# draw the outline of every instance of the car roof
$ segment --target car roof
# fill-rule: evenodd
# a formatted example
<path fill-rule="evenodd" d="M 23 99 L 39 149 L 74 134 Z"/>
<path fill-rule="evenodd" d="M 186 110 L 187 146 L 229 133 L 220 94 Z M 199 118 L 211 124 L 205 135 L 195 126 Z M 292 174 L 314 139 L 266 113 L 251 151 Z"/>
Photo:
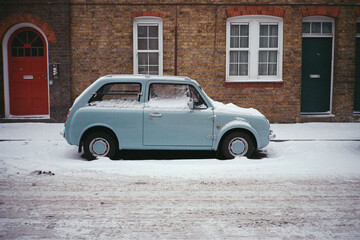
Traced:
<path fill-rule="evenodd" d="M 193 82 L 197 82 L 185 76 L 173 76 L 167 75 L 169 76 L 149 75 L 128 75 L 116 74 L 112 74 L 110 75 L 106 75 L 97 80 L 99 80 L 103 81 L 104 80 L 108 80 L 127 81 L 135 81 L 146 82 L 150 80 L 163 81 L 180 81 Z"/>

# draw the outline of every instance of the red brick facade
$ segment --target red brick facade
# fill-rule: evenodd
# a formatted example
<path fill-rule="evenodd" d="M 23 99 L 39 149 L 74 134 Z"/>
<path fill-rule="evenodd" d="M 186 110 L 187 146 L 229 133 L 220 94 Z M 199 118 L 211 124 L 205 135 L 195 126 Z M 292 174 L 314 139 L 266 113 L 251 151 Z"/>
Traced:
<path fill-rule="evenodd" d="M 340 9 L 335 7 L 323 6 L 313 6 L 309 7 L 305 7 L 301 9 L 302 18 L 310 16 L 314 16 L 318 15 L 321 16 L 325 16 L 334 18 L 338 18 L 338 17 L 340 13 Z"/>
<path fill-rule="evenodd" d="M 335 19 L 333 76 L 332 87 L 332 116 L 320 118 L 320 121 L 358 121 L 359 117 L 353 114 L 355 74 L 355 40 L 356 18 L 360 16 L 360 8 L 351 0 L 334 0 L 330 6 L 327 1 L 317 0 L 313 2 L 294 0 L 285 2 L 278 0 L 272 2 L 264 1 L 223 1 L 219 0 L 177 1 L 166 0 L 158 2 L 147 0 L 130 1 L 100 0 L 87 1 L 77 0 L 58 0 L 53 6 L 44 0 L 34 0 L 35 4 L 13 3 L 9 4 L 4 2 L 0 9 L 0 35 L 4 35 L 8 28 L 20 21 L 30 22 L 42 29 L 49 41 L 49 63 L 60 63 L 61 75 L 68 74 L 66 81 L 56 81 L 50 89 L 51 103 L 55 111 L 62 111 L 56 119 L 60 119 L 67 111 L 67 104 L 60 104 L 58 100 L 62 95 L 71 94 L 72 101 L 88 86 L 99 77 L 110 73 L 133 74 L 133 22 L 135 17 L 159 17 L 163 19 L 163 75 L 186 75 L 198 81 L 211 98 L 227 103 L 231 102 L 240 106 L 257 108 L 269 118 L 271 122 L 295 122 L 308 121 L 300 114 L 302 70 L 302 19 L 311 16 L 325 16 Z M 247 15 L 261 15 L 277 17 L 283 19 L 282 82 L 226 82 L 226 24 L 228 18 Z M 66 11 L 61 12 L 61 17 L 55 17 L 54 11 L 60 11 L 59 6 L 65 6 Z M 4 91 L 0 85 L 0 94 Z M 4 103 L 0 102 L 0 109 Z"/>

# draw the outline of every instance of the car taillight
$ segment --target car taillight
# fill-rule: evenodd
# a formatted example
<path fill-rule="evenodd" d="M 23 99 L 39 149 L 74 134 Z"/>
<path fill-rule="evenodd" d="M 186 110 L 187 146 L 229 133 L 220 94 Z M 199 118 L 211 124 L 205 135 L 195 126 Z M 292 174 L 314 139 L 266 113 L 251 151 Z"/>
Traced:
<path fill-rule="evenodd" d="M 70 115 L 70 109 L 69 109 L 65 118 L 65 123 L 68 118 L 69 113 Z"/>

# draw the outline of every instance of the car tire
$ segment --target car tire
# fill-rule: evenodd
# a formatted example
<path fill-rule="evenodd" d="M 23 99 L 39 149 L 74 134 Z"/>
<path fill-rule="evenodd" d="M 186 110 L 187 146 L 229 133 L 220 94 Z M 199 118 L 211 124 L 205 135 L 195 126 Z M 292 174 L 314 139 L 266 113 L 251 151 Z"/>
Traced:
<path fill-rule="evenodd" d="M 221 155 L 222 158 L 227 159 L 232 159 L 236 157 L 240 157 L 244 156 L 249 157 L 253 154 L 254 150 L 254 143 L 252 139 L 247 133 L 241 132 L 234 132 L 229 134 L 224 138 L 220 147 Z"/>
<path fill-rule="evenodd" d="M 107 157 L 112 158 L 116 155 L 117 149 L 116 144 L 114 138 L 110 135 L 104 132 L 93 132 L 88 135 L 85 139 L 84 146 L 84 157 L 89 160 L 93 160 L 97 157 Z"/>

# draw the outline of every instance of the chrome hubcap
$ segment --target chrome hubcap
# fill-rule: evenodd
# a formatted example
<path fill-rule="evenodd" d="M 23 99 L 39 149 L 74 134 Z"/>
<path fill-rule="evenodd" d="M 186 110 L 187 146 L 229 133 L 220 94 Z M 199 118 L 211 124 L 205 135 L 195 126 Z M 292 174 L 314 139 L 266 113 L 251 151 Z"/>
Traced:
<path fill-rule="evenodd" d="M 229 152 L 235 157 L 238 156 L 243 156 L 247 153 L 248 149 L 248 144 L 246 140 L 240 137 L 235 137 L 237 138 L 232 139 L 229 144 L 228 147 Z"/>
<path fill-rule="evenodd" d="M 95 156 L 106 156 L 109 152 L 110 148 L 109 144 L 107 140 L 103 138 L 94 138 L 90 143 L 89 149 L 91 153 Z"/>

